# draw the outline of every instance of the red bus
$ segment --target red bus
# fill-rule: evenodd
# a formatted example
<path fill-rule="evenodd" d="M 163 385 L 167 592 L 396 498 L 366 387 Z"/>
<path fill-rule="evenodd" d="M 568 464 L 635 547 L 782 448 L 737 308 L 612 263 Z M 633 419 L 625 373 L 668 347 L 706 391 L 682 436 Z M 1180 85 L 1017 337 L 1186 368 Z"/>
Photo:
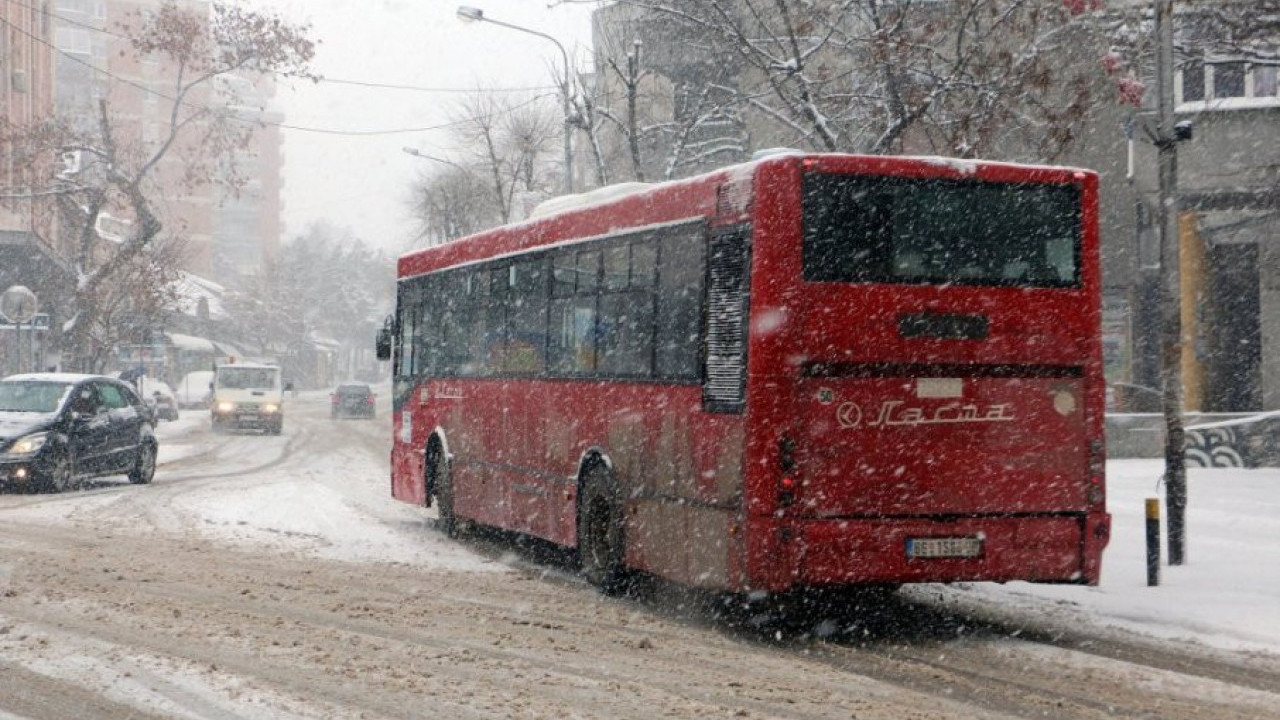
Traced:
<path fill-rule="evenodd" d="M 1101 350 L 1097 176 L 1089 171 L 974 161 L 797 153 L 779 155 L 676 182 L 562 201 L 560 211 L 405 255 L 398 260 L 398 309 L 379 341 L 381 356 L 394 358 L 393 497 L 437 509 L 450 533 L 460 522 L 514 531 L 577 550 L 585 577 L 608 592 L 635 570 L 692 586 L 746 592 L 930 582 L 1019 580 L 1096 585 L 1110 526 L 1104 487 L 1104 385 Z"/>

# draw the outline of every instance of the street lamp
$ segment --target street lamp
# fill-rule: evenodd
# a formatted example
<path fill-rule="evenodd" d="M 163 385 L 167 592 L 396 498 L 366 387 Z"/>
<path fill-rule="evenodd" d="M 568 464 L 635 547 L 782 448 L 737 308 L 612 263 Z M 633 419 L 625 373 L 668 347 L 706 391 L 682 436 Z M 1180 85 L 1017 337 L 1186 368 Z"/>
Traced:
<path fill-rule="evenodd" d="M 417 148 L 409 146 L 403 146 L 402 151 L 407 154 L 424 159 L 433 161 L 448 165 L 462 171 L 467 171 L 466 168 L 450 160 L 434 156 L 423 152 Z"/>
<path fill-rule="evenodd" d="M 490 18 L 485 15 L 482 9 L 466 6 L 458 6 L 456 13 L 458 19 L 467 22 L 486 22 L 546 39 L 556 45 L 562 55 L 564 78 L 561 89 L 564 117 L 564 159 L 564 193 L 573 193 L 572 139 L 572 110 L 570 92 L 570 66 L 567 52 L 562 44 L 552 36 L 542 32 Z"/>

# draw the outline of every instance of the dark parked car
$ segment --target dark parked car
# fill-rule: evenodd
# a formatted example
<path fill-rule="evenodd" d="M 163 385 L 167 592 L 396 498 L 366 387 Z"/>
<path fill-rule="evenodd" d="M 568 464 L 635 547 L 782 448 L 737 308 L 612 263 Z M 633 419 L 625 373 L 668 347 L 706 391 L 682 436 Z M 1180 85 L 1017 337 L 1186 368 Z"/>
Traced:
<path fill-rule="evenodd" d="M 83 480 L 97 476 L 126 474 L 132 483 L 149 483 L 154 475 L 158 445 L 153 431 L 150 408 L 128 384 L 103 376 L 53 373 L 17 375 L 0 380 L 0 488 L 56 492 L 79 486 Z"/>
<path fill-rule="evenodd" d="M 365 383 L 342 383 L 331 394 L 331 418 L 352 417 L 374 418 L 376 414 L 375 410 L 376 396 L 369 385 Z"/>

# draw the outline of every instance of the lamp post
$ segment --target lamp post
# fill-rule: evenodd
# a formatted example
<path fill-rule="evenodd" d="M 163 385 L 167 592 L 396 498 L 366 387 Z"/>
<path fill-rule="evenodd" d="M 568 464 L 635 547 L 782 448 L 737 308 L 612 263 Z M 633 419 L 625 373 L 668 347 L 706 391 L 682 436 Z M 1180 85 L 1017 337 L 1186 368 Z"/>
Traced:
<path fill-rule="evenodd" d="M 550 35 L 542 32 L 487 17 L 481 9 L 468 6 L 458 6 L 456 13 L 458 19 L 467 22 L 486 22 L 542 38 L 554 43 L 562 55 L 564 77 L 561 89 L 564 118 L 563 158 L 564 168 L 564 193 L 574 192 L 572 157 L 572 112 L 570 92 L 570 66 L 567 51 L 559 41 Z"/>
<path fill-rule="evenodd" d="M 418 149 L 410 146 L 404 146 L 401 150 L 405 153 L 416 157 L 441 163 L 455 168 L 459 170 L 466 171 L 467 169 L 460 165 L 450 160 L 425 153 Z"/>
<path fill-rule="evenodd" d="M 1163 411 L 1166 429 L 1165 470 L 1166 498 L 1168 506 L 1168 561 L 1170 565 L 1183 565 L 1186 539 L 1185 513 L 1187 504 L 1187 481 L 1185 459 L 1185 433 L 1182 416 L 1182 339 L 1179 254 L 1180 250 L 1177 193 L 1177 144 L 1190 136 L 1189 127 L 1175 122 L 1174 103 L 1174 41 L 1173 34 L 1174 0 L 1155 0 L 1154 5 L 1158 109 L 1157 130 L 1159 202 L 1157 213 L 1161 253 L 1162 281 L 1161 309 L 1162 313 L 1161 370 L 1163 385 Z"/>

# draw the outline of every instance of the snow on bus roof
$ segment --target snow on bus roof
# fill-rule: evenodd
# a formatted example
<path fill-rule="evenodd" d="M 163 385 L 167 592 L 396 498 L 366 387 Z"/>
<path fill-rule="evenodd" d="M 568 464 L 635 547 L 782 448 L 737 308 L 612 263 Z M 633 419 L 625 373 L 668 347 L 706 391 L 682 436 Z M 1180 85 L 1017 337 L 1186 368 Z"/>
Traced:
<path fill-rule="evenodd" d="M 551 198 L 537 205 L 529 214 L 526 221 L 540 220 L 548 217 L 605 203 L 637 193 L 684 181 L 690 178 L 655 183 L 633 182 L 619 183 L 598 188 L 585 192 Z M 913 161 L 951 170 L 965 176 L 974 176 L 980 167 L 997 167 L 1014 168 L 1032 171 L 1049 169 L 1076 172 L 1086 172 L 1082 169 L 1072 167 L 1026 164 L 974 159 L 955 158 L 942 156 L 893 156 L 904 161 Z M 731 182 L 747 179 L 755 173 L 759 166 L 768 162 L 798 157 L 802 158 L 826 155 L 834 157 L 874 157 L 881 158 L 887 156 L 862 156 L 855 154 L 832 153 L 828 154 L 808 154 L 793 148 L 771 148 L 755 152 L 750 161 L 725 167 L 711 172 L 727 174 Z"/>
<path fill-rule="evenodd" d="M 695 182 L 719 174 L 724 174 L 732 181 L 750 177 L 760 165 L 772 161 L 777 161 L 782 155 L 770 156 L 716 169 L 695 177 L 673 179 L 655 183 L 629 182 L 613 184 L 585 192 L 555 197 L 538 204 L 525 219 L 502 226 L 506 228 L 517 228 L 598 205 L 606 204 L 634 194 Z M 426 250 L 431 250 L 440 246 L 433 246 L 428 248 L 411 250 L 405 256 L 415 255 Z M 686 222 L 687 218 L 677 222 Z"/>
<path fill-rule="evenodd" d="M 1073 167 L 1016 163 L 975 159 L 963 159 L 940 156 L 882 156 L 851 153 L 807 153 L 789 148 L 777 148 L 758 152 L 748 161 L 716 169 L 695 177 L 673 179 L 655 183 L 627 182 L 610 185 L 584 192 L 551 198 L 538 204 L 524 220 L 501 226 L 509 230 L 541 222 L 550 218 L 613 202 L 635 194 L 698 181 L 718 175 L 724 176 L 727 182 L 734 183 L 748 181 L 762 165 L 771 163 L 828 157 L 873 160 L 893 159 L 908 162 L 917 162 L 951 170 L 966 176 L 975 175 L 979 168 L 988 167 L 1014 168 L 1027 171 L 1048 170 L 1084 173 L 1093 171 Z M 440 245 L 408 251 L 400 257 L 408 257 L 440 248 Z M 679 223 L 688 222 L 687 218 L 675 222 Z M 569 242 L 582 241 L 582 237 Z"/>
<path fill-rule="evenodd" d="M 1031 171 L 1039 171 L 1048 170 L 1079 173 L 1092 171 L 1076 167 L 1039 164 L 1016 163 L 1012 162 L 976 159 L 957 158 L 941 156 L 900 156 L 903 160 L 916 161 L 929 165 L 952 170 L 966 176 L 974 176 L 980 168 L 988 167 L 993 168 L 1007 168 Z"/>
<path fill-rule="evenodd" d="M 652 188 L 655 184 L 640 182 L 625 182 L 601 187 L 582 193 L 559 196 L 544 201 L 535 206 L 529 214 L 527 219 L 538 219 L 568 211 L 602 203 Z"/>

